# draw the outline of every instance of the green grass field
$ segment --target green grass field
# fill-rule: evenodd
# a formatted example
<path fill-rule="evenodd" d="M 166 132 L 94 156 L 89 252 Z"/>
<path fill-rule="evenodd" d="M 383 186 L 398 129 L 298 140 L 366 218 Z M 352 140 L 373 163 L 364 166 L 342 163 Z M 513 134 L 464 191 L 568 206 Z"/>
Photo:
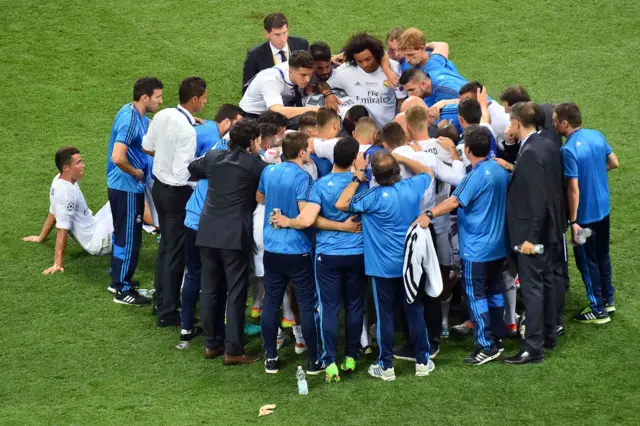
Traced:
<path fill-rule="evenodd" d="M 601 2 L 586 0 L 519 2 L 503 0 L 435 1 L 423 2 L 368 0 L 310 2 L 274 1 L 247 2 L 189 1 L 128 2 L 123 0 L 37 2 L 0 0 L 0 95 L 0 144 L 2 152 L 2 189 L 0 197 L 0 424 L 202 424 L 231 425 L 256 422 L 259 407 L 270 402 L 279 405 L 273 414 L 258 421 L 264 424 L 444 424 L 448 425 L 515 424 L 640 424 L 640 369 L 637 362 L 640 302 L 637 297 L 639 167 L 635 157 L 640 105 L 640 3 L 636 0 Z M 177 341 L 177 331 L 156 328 L 150 308 L 137 309 L 114 304 L 106 291 L 108 259 L 87 256 L 75 242 L 68 248 L 64 273 L 48 278 L 40 273 L 53 263 L 54 235 L 43 246 L 23 243 L 21 237 L 39 232 L 47 213 L 49 183 L 56 172 L 52 156 L 61 145 L 79 146 L 87 164 L 82 190 L 95 213 L 106 200 L 105 164 L 111 122 L 121 105 L 130 101 L 133 82 L 142 75 L 156 75 L 165 83 L 165 106 L 176 105 L 178 83 L 185 77 L 199 74 L 209 83 L 209 104 L 200 116 L 210 119 L 220 103 L 239 101 L 242 62 L 247 48 L 262 41 L 262 16 L 277 9 L 288 15 L 292 34 L 325 41 L 336 51 L 353 31 L 366 30 L 382 37 L 392 25 L 416 26 L 425 30 L 429 39 L 450 42 L 453 59 L 464 76 L 482 81 L 494 97 L 508 84 L 523 83 L 537 101 L 576 101 L 582 109 L 585 126 L 603 131 L 619 157 L 622 168 L 609 174 L 612 193 L 612 254 L 618 311 L 610 324 L 600 327 L 568 323 L 568 333 L 543 364 L 517 367 L 494 363 L 481 368 L 463 366 L 462 359 L 471 349 L 471 340 L 446 340 L 436 362 L 437 370 L 427 378 L 415 378 L 411 363 L 397 362 L 397 381 L 385 384 L 369 378 L 362 362 L 358 372 L 337 385 L 326 385 L 321 377 L 309 379 L 310 395 L 298 397 L 294 371 L 303 360 L 289 346 L 282 355 L 285 365 L 279 375 L 266 377 L 260 365 L 224 368 L 220 360 L 204 361 L 199 341 L 184 352 L 172 348 Z M 145 287 L 151 287 L 157 243 L 146 234 L 137 275 Z M 584 288 L 573 267 L 568 314 L 586 304 Z M 251 341 L 248 350 L 260 350 L 260 338 Z M 508 342 L 507 353 L 516 349 L 516 342 Z"/>

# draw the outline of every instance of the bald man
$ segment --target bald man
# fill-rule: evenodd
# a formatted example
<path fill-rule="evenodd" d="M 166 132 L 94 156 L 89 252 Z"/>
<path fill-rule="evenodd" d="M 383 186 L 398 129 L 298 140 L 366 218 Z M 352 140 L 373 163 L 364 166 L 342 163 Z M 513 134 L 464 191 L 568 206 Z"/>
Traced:
<path fill-rule="evenodd" d="M 429 110 L 428 106 L 426 104 L 422 98 L 415 96 L 410 96 L 405 100 L 401 106 L 400 111 L 400 112 L 404 112 L 411 108 L 415 106 L 418 106 L 423 108 L 427 110 Z"/>
<path fill-rule="evenodd" d="M 402 128 L 406 136 L 408 134 L 408 130 L 406 126 L 406 123 L 405 112 L 401 112 L 395 116 L 393 120 L 395 122 L 399 124 Z"/>
<path fill-rule="evenodd" d="M 405 100 L 401 106 L 400 113 L 394 119 L 394 121 L 398 122 L 403 128 L 408 138 L 409 136 L 409 132 L 406 126 L 406 120 L 404 116 L 405 112 L 411 108 L 415 107 L 419 107 L 425 109 L 428 113 L 429 109 L 425 102 L 422 98 L 415 96 L 410 96 Z M 428 119 L 428 135 L 430 138 L 434 138 L 437 130 L 437 126 L 433 117 L 429 116 Z M 398 116 L 403 115 L 400 117 Z"/>

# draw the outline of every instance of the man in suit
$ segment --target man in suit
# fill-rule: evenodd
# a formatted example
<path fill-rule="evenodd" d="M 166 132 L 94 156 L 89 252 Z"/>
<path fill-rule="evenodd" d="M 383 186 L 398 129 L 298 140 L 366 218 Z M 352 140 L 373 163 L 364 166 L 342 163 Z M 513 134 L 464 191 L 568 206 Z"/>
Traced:
<path fill-rule="evenodd" d="M 541 135 L 555 143 L 559 149 L 562 147 L 562 136 L 557 133 L 553 125 L 553 104 L 537 104 L 538 113 L 536 125 L 537 129 L 541 131 Z M 504 89 L 499 98 L 507 113 L 509 113 L 511 107 L 519 102 L 530 102 L 531 100 L 527 90 L 521 85 L 514 85 Z"/>
<path fill-rule="evenodd" d="M 515 253 L 522 297 L 526 314 L 524 338 L 521 345 L 521 350 L 515 355 L 505 359 L 505 363 L 518 364 L 542 362 L 544 358 L 543 349 L 554 349 L 556 342 L 556 293 L 553 269 L 559 247 L 563 242 L 562 236 L 566 227 L 566 215 L 564 203 L 562 158 L 558 147 L 551 141 L 543 137 L 536 131 L 537 115 L 536 105 L 531 102 L 521 102 L 510 107 L 511 127 L 521 142 L 520 152 L 509 185 L 507 200 L 507 223 L 510 247 L 520 246 L 519 251 Z M 536 254 L 534 250 L 536 245 L 544 245 L 544 252 Z"/>
<path fill-rule="evenodd" d="M 288 37 L 288 20 L 282 13 L 273 13 L 268 15 L 264 19 L 264 25 L 265 35 L 268 41 L 254 47 L 248 51 L 244 64 L 243 71 L 243 82 L 242 93 L 244 94 L 250 80 L 261 71 L 287 61 L 291 52 L 298 50 L 309 50 L 309 45 L 307 39 L 292 36 Z"/>
<path fill-rule="evenodd" d="M 262 171 L 266 165 L 257 154 L 248 152 L 249 148 L 259 139 L 258 123 L 249 119 L 238 122 L 231 130 L 228 150 L 211 150 L 204 156 L 191 163 L 189 169 L 192 179 L 208 179 L 209 186 L 198 229 L 196 244 L 200 249 L 202 265 L 201 316 L 205 335 L 205 358 L 210 359 L 224 354 L 224 365 L 250 364 L 262 357 L 245 355 L 243 341 L 245 312 L 249 275 L 249 255 L 253 247 L 252 214 L 256 206 L 255 195 Z M 224 304 L 225 296 L 227 317 L 226 334 L 218 318 L 225 309 Z"/>

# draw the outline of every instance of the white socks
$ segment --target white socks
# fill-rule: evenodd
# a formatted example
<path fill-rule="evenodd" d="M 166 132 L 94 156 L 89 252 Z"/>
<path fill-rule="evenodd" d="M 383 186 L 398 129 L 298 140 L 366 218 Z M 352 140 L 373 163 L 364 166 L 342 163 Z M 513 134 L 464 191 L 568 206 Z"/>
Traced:
<path fill-rule="evenodd" d="M 446 300 L 442 301 L 441 302 L 442 325 L 442 329 L 448 330 L 449 326 L 449 315 L 452 298 L 451 294 Z"/>
<path fill-rule="evenodd" d="M 293 311 L 291 305 L 289 294 L 289 290 L 287 289 L 284 294 L 282 306 L 283 308 L 283 317 L 287 319 L 288 320 L 292 321 L 294 320 L 294 316 Z"/>
<path fill-rule="evenodd" d="M 362 330 L 360 340 L 360 344 L 362 348 L 364 348 L 368 346 L 371 346 L 372 342 L 372 339 L 369 333 L 368 328 L 368 315 L 366 311 L 367 310 L 365 310 L 363 318 Z"/>
<path fill-rule="evenodd" d="M 296 343 L 299 343 L 304 344 L 305 342 L 300 325 L 295 325 L 292 327 L 294 336 L 296 340 Z"/>

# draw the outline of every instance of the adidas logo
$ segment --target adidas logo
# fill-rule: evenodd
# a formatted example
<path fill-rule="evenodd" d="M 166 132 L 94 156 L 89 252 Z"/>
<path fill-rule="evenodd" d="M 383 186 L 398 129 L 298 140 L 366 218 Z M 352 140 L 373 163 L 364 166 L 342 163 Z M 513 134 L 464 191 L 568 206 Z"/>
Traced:
<path fill-rule="evenodd" d="M 334 185 L 332 181 L 328 181 L 330 182 L 326 185 L 328 186 L 330 186 L 328 187 L 334 186 Z"/>
<path fill-rule="evenodd" d="M 275 167 L 272 166 L 270 169 L 271 172 L 275 170 Z"/>
<path fill-rule="evenodd" d="M 579 140 L 576 144 L 576 147 L 578 147 L 582 145 L 582 144 Z"/>
<path fill-rule="evenodd" d="M 485 175 L 490 175 L 491 174 L 489 170 L 485 170 Z"/>
<path fill-rule="evenodd" d="M 390 195 L 386 192 L 384 192 L 383 195 L 383 197 L 387 197 Z"/>
<path fill-rule="evenodd" d="M 356 86 L 361 86 L 361 83 L 360 82 L 356 82 L 355 85 Z"/>
<path fill-rule="evenodd" d="M 321 256 L 318 256 L 317 261 L 322 261 Z"/>

